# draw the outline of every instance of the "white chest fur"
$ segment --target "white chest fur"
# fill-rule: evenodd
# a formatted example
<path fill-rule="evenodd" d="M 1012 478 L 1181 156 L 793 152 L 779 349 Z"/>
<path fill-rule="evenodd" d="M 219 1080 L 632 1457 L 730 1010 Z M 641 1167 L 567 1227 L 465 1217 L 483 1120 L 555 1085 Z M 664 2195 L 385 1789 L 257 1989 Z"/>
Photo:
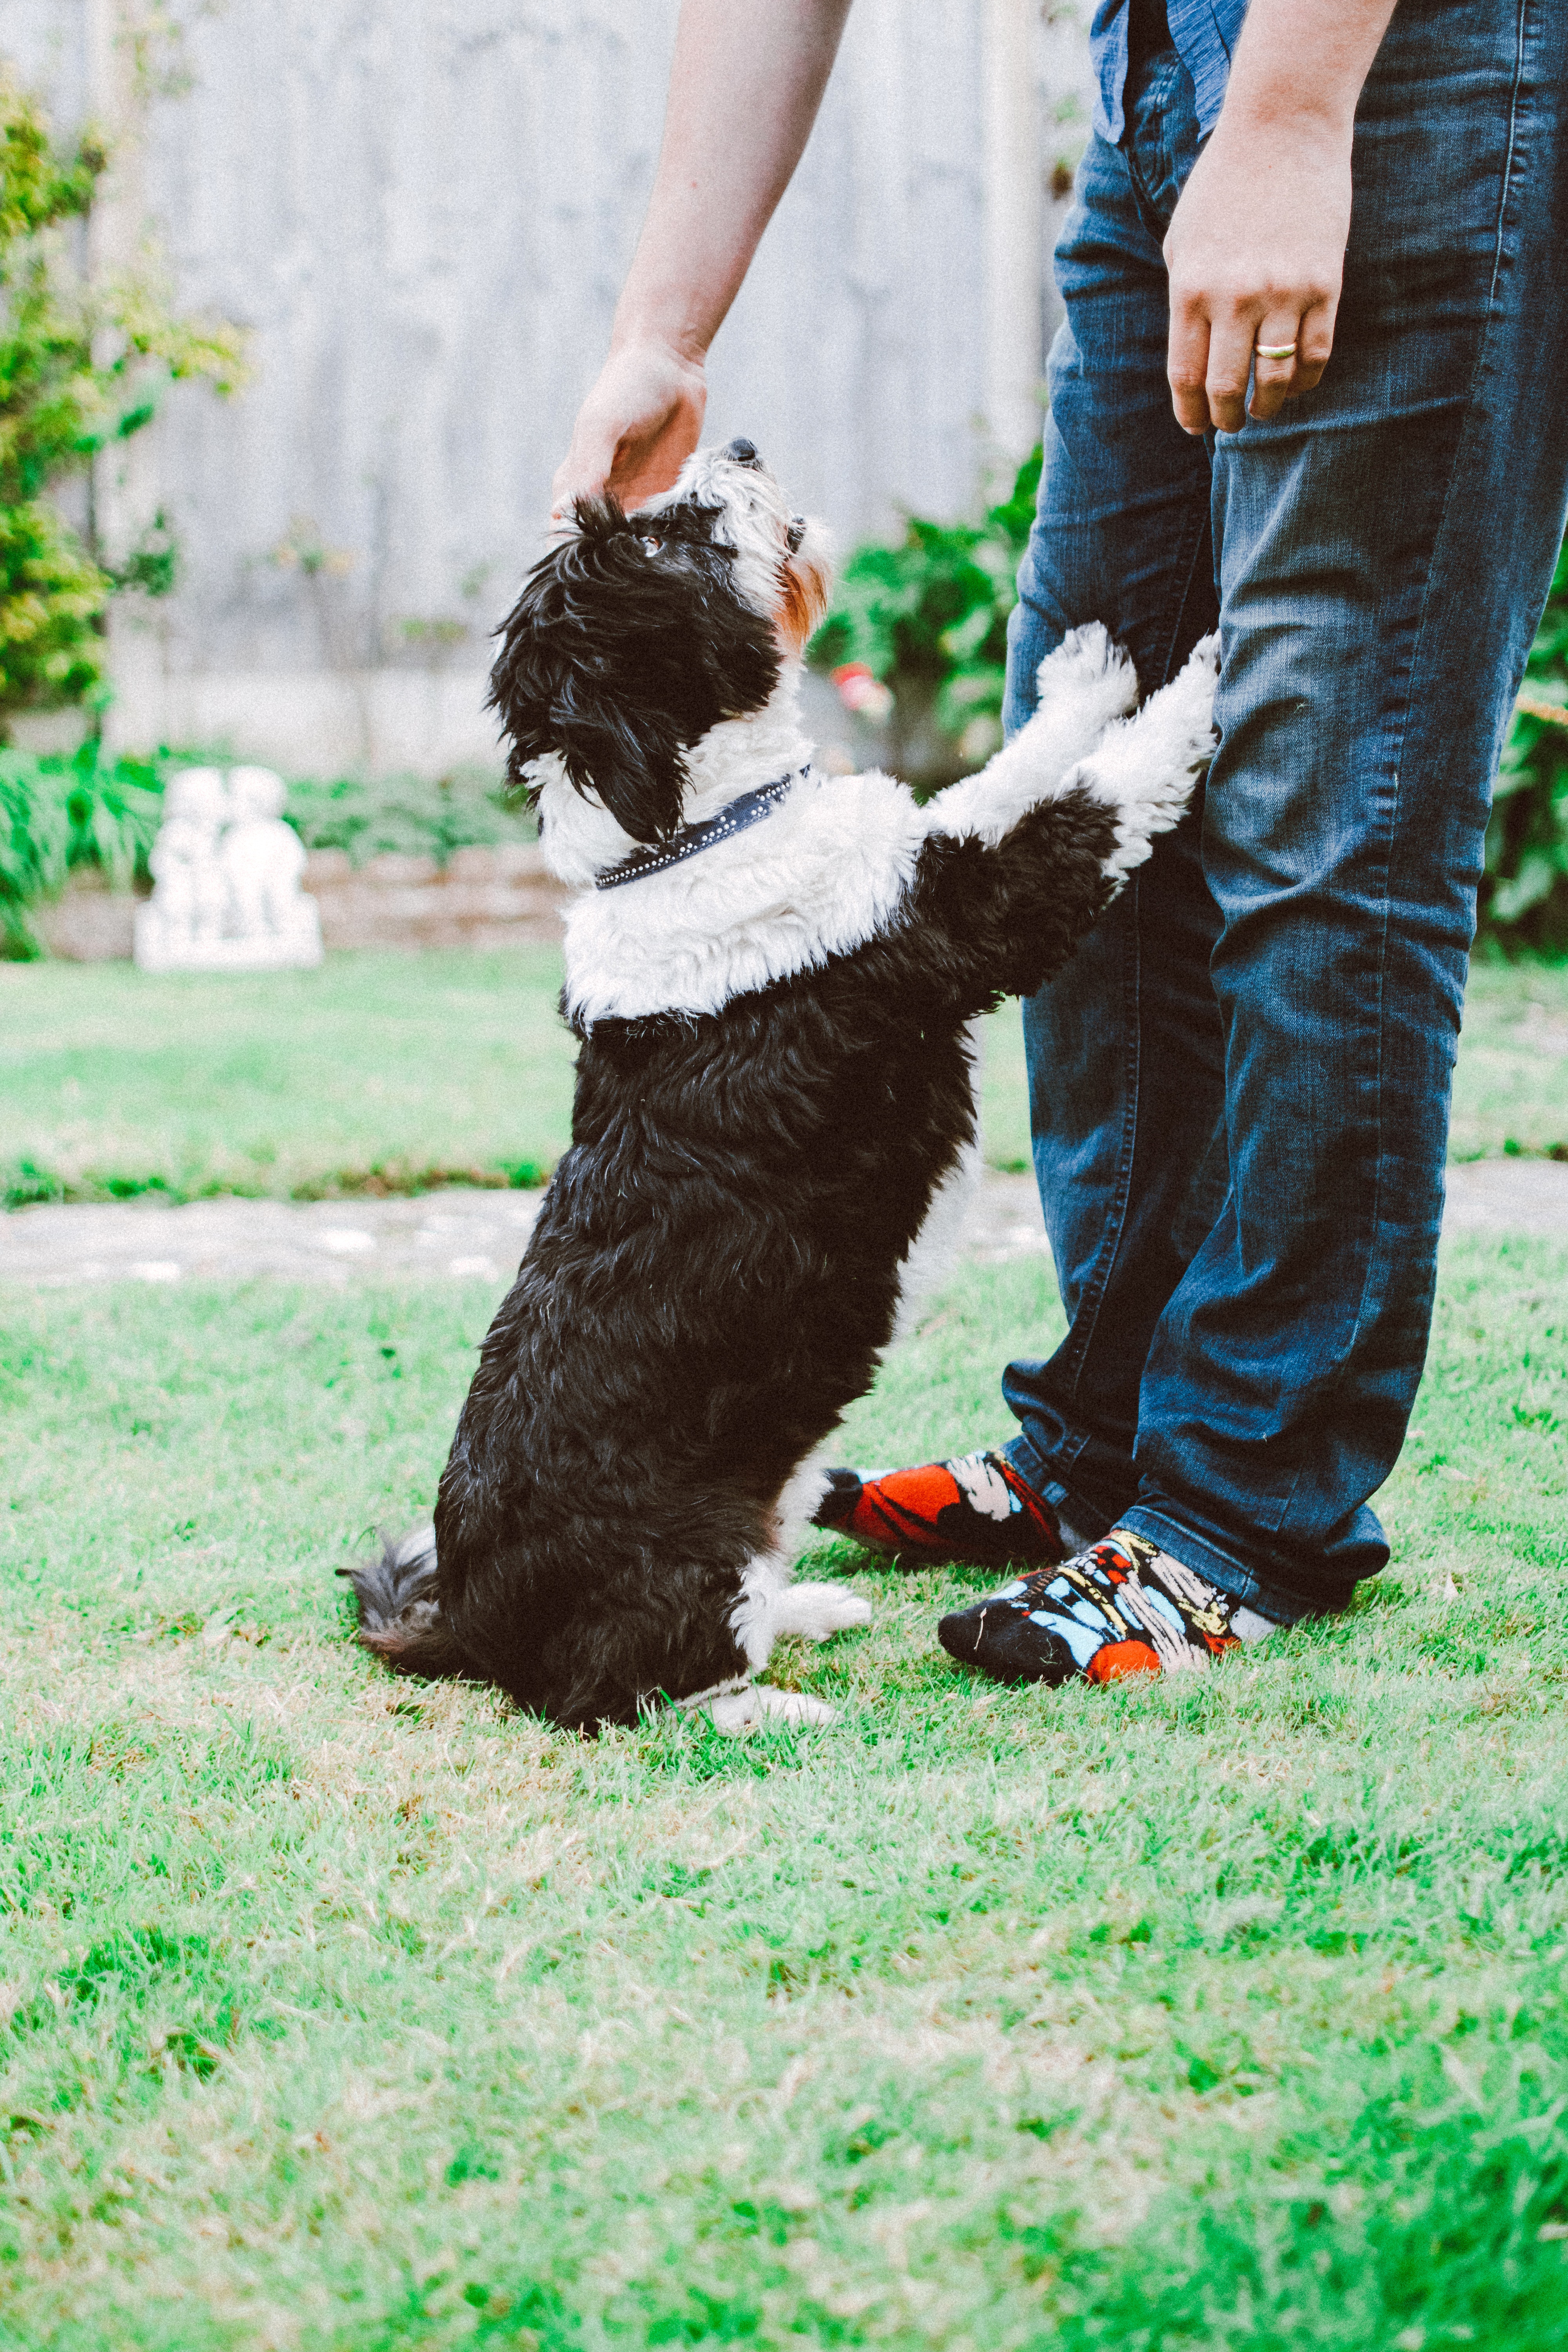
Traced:
<path fill-rule="evenodd" d="M 876 772 L 850 778 L 825 777 L 809 769 L 810 747 L 796 719 L 797 679 L 792 676 L 754 718 L 721 723 L 689 753 L 686 820 L 700 823 L 748 791 L 805 768 L 806 772 L 769 816 L 679 864 L 610 889 L 596 890 L 592 879 L 637 847 L 598 803 L 577 793 L 555 761 L 542 762 L 540 806 L 545 855 L 561 878 L 584 887 L 566 915 L 566 1003 L 574 1018 L 589 1024 L 603 1017 L 634 1018 L 659 1012 L 711 1013 L 735 995 L 771 984 L 863 944 L 890 920 L 911 877 L 928 821 L 905 787 Z"/>

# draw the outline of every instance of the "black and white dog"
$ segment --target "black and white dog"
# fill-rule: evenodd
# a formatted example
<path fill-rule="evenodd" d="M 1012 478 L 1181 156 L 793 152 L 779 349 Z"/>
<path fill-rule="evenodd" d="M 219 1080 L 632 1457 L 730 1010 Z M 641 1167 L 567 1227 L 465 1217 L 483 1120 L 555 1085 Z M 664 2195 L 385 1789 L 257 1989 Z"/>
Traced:
<path fill-rule="evenodd" d="M 790 1582 L 795 1543 L 824 1488 L 811 1458 L 870 1379 L 976 1154 L 970 1024 L 1002 996 L 1037 989 L 1180 812 L 1212 747 L 1213 643 L 1136 714 L 1134 673 L 1097 625 L 1077 630 L 1041 667 L 1038 712 L 985 769 L 921 806 L 905 786 L 876 772 L 845 779 L 818 772 L 795 716 L 800 655 L 826 593 L 819 533 L 792 511 L 748 442 L 696 454 L 669 495 L 632 514 L 588 501 L 531 575 L 505 627 L 492 688 L 553 870 L 579 890 L 566 918 L 564 1011 L 580 1045 L 571 1147 L 548 1190 L 517 1278 L 490 1327 L 440 1486 L 434 1524 L 355 1575 L 363 1643 L 399 1668 L 484 1678 L 565 1727 L 629 1721 L 660 1694 L 737 1727 L 767 1711 L 816 1720 L 820 1704 L 754 1685 L 778 1634 L 826 1635 L 866 1620 L 866 1604 L 830 1584 Z"/>

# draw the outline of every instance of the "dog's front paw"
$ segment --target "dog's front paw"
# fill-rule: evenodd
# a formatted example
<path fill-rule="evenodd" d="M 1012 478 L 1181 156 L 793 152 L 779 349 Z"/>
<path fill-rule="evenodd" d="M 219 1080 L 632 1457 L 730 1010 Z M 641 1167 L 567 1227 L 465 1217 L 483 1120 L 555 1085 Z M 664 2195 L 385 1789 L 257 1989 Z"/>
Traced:
<path fill-rule="evenodd" d="M 704 1703 L 702 1709 L 719 1730 L 733 1734 L 756 1727 L 766 1719 L 799 1727 L 826 1725 L 837 1720 L 837 1709 L 805 1693 L 787 1692 L 752 1684 L 741 1690 L 722 1694 Z"/>
<path fill-rule="evenodd" d="M 857 1596 L 826 1582 L 806 1582 L 789 1585 L 780 1595 L 775 1605 L 774 1628 L 779 1634 L 793 1634 L 812 1642 L 822 1642 L 840 1632 L 868 1624 L 873 1613 L 869 1603 Z"/>
<path fill-rule="evenodd" d="M 1206 764 L 1215 751 L 1213 709 L 1220 663 L 1220 641 L 1217 630 L 1198 642 L 1180 673 L 1146 705 L 1152 726 L 1157 714 L 1159 724 L 1152 747 L 1156 761 L 1173 776 L 1190 775 Z"/>
<path fill-rule="evenodd" d="M 1074 628 L 1041 663 L 1037 675 L 1038 715 L 1051 719 L 1070 706 L 1088 706 L 1089 713 L 1103 726 L 1134 708 L 1138 694 L 1137 672 L 1125 650 L 1114 643 L 1103 624 L 1096 621 Z"/>
<path fill-rule="evenodd" d="M 1177 824 L 1191 800 L 1197 774 L 1205 767 L 1215 750 L 1213 710 L 1219 660 L 1217 634 L 1200 642 L 1177 677 L 1150 698 L 1135 715 L 1110 727 L 1071 779 L 1074 785 L 1116 811 L 1117 846 L 1102 869 L 1116 887 L 1149 855 L 1153 836 Z"/>

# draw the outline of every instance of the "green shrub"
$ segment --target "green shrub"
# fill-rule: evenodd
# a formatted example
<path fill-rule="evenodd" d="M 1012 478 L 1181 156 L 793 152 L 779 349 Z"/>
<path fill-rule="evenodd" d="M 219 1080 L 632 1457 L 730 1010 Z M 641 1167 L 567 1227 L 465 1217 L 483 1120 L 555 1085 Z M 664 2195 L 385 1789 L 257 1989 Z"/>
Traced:
<path fill-rule="evenodd" d="M 1525 682 L 1504 749 L 1486 846 L 1486 870 L 1481 892 L 1482 929 L 1509 946 L 1560 953 L 1568 946 L 1568 551 L 1566 547 L 1559 560 L 1547 607 L 1528 662 Z"/>
<path fill-rule="evenodd" d="M 537 831 L 532 816 L 508 805 L 500 779 L 481 770 L 461 768 L 434 782 L 406 774 L 378 778 L 299 779 L 290 782 L 285 814 L 311 851 L 342 849 L 356 865 L 387 852 L 432 857 L 441 866 L 459 848 L 531 840 Z"/>
<path fill-rule="evenodd" d="M 159 392 L 171 378 L 204 377 L 221 392 L 234 388 L 242 373 L 238 334 L 224 324 L 199 325 L 173 315 L 162 275 L 152 263 L 113 283 L 89 284 L 81 274 L 72 226 L 85 219 L 110 157 L 101 141 L 90 131 L 71 151 L 55 148 L 41 111 L 0 63 L 0 741 L 16 711 L 80 705 L 103 690 L 103 620 L 110 598 L 121 587 L 161 593 L 173 584 L 174 552 L 164 518 L 117 563 L 80 541 L 51 502 L 49 492 L 89 466 L 98 451 L 141 430 L 153 415 Z"/>
<path fill-rule="evenodd" d="M 1037 446 L 1017 472 L 1010 495 L 974 525 L 947 524 L 911 516 L 900 546 L 862 545 L 849 556 L 837 583 L 834 604 L 810 647 L 813 665 L 829 670 L 861 663 L 894 693 L 893 763 L 930 782 L 982 764 L 1001 741 L 1008 614 L 1016 600 L 1016 575 L 1032 522 L 1041 460 Z"/>
<path fill-rule="evenodd" d="M 27 918 L 29 908 L 61 889 L 71 868 L 92 866 L 123 887 L 147 874 L 147 859 L 159 821 L 163 777 L 157 766 L 126 760 L 102 762 L 96 743 L 89 741 L 71 758 L 39 756 L 0 748 L 0 955 L 26 958 L 38 951 Z"/>
<path fill-rule="evenodd" d="M 894 694 L 889 759 L 914 781 L 934 784 L 982 764 L 1000 741 L 1007 617 L 1016 600 L 1016 576 L 1032 521 L 1041 461 L 1038 447 L 1020 468 L 1009 497 L 975 525 L 948 525 L 912 516 L 898 546 L 865 545 L 853 551 L 843 569 L 834 604 L 810 647 L 813 664 L 828 671 L 860 663 Z M 1510 950 L 1562 952 L 1568 945 L 1568 554 L 1564 549 L 1504 749 L 1488 835 L 1480 906 L 1480 935 Z"/>

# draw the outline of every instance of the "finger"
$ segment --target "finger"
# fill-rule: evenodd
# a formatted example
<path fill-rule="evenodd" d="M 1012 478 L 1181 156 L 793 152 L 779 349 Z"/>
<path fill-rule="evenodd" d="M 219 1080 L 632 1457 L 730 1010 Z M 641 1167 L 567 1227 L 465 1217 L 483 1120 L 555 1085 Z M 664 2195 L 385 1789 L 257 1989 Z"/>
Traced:
<path fill-rule="evenodd" d="M 596 427 L 580 417 L 570 448 L 552 480 L 552 515 L 563 515 L 577 497 L 602 497 L 612 471 L 621 436 L 612 427 Z"/>
<path fill-rule="evenodd" d="M 1209 421 L 1206 390 L 1210 330 L 1208 317 L 1194 299 L 1180 299 L 1173 289 L 1167 371 L 1175 417 L 1184 431 L 1196 436 L 1206 430 Z"/>
<path fill-rule="evenodd" d="M 1230 433 L 1239 432 L 1245 421 L 1247 394 L 1252 366 L 1256 313 L 1233 313 L 1211 325 L 1206 381 L 1208 415 L 1215 429 Z"/>
<path fill-rule="evenodd" d="M 1256 330 L 1253 352 L 1253 383 L 1247 414 L 1260 421 L 1267 421 L 1277 414 L 1289 394 L 1295 376 L 1300 345 L 1300 320 L 1297 311 L 1274 308 L 1265 312 Z"/>
<path fill-rule="evenodd" d="M 609 486 L 628 511 L 670 489 L 700 441 L 706 395 L 678 404 L 654 437 L 626 436 L 618 449 Z"/>
<path fill-rule="evenodd" d="M 1316 388 L 1331 353 L 1338 303 L 1337 294 L 1321 299 L 1304 313 L 1300 320 L 1296 368 L 1289 397 Z"/>

